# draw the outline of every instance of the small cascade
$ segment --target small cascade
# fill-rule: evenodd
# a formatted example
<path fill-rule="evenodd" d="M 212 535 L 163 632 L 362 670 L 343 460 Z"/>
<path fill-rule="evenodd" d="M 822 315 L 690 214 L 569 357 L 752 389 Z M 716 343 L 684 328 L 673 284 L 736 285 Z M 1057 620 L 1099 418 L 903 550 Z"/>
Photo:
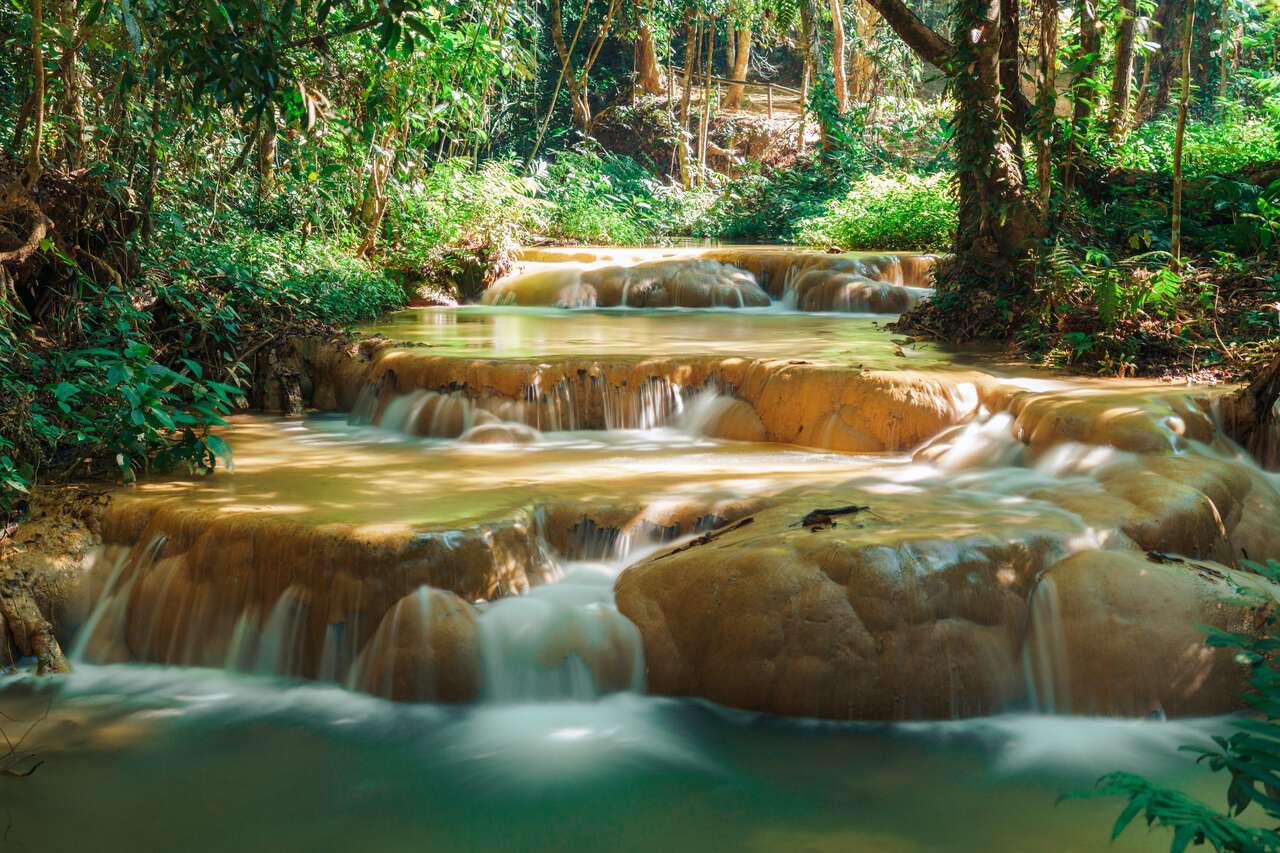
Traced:
<path fill-rule="evenodd" d="M 247 590 L 219 592 L 211 583 L 190 584 L 177 555 L 166 552 L 167 537 L 157 536 L 138 548 L 110 547 L 102 552 L 98 570 L 108 575 L 72 649 L 76 660 L 91 663 L 157 662 L 175 665 L 220 667 L 230 671 L 335 682 L 356 690 L 401 701 L 423 702 L 510 701 L 563 699 L 586 700 L 619 691 L 643 688 L 642 646 L 638 630 L 614 607 L 612 585 L 635 541 L 660 542 L 678 535 L 680 529 L 640 522 L 634 532 L 601 534 L 600 555 L 614 562 L 557 564 L 541 534 L 541 514 L 532 527 L 547 582 L 496 600 L 470 602 L 446 590 L 422 584 L 368 621 L 361 602 L 376 591 L 358 592 L 339 583 L 326 590 L 299 582 L 288 585 L 274 599 L 258 600 Z"/>
<path fill-rule="evenodd" d="M 764 441 L 766 432 L 765 427 L 753 408 L 748 403 L 708 388 L 692 398 L 676 422 L 677 427 L 689 435 L 740 441 Z"/>
<path fill-rule="evenodd" d="M 619 385 L 605 385 L 602 390 L 603 400 L 604 428 L 609 430 L 622 429 L 652 429 L 669 423 L 679 416 L 685 407 L 680 385 L 664 377 L 651 377 L 637 386 Z"/>
<path fill-rule="evenodd" d="M 1021 661 L 1026 682 L 1026 693 L 1034 710 L 1046 713 L 1066 713 L 1074 710 L 1071 692 L 1071 678 L 1066 639 L 1057 587 L 1051 577 L 1043 577 L 1032 592 L 1030 603 L 1030 621 Z"/>
<path fill-rule="evenodd" d="M 643 684 L 642 642 L 637 628 L 616 610 L 612 602 L 612 585 L 618 569 L 602 564 L 579 564 L 569 567 L 560 583 L 534 589 L 526 596 L 505 599 L 482 606 L 479 629 L 483 667 L 482 696 L 489 701 L 505 702 L 560 699 L 583 701 L 621 690 L 641 691 Z"/>
<path fill-rule="evenodd" d="M 888 313 L 900 313 L 931 293 L 928 284 L 934 262 L 932 256 L 864 253 L 834 255 L 810 250 L 749 247 L 722 247 L 690 250 L 633 250 L 588 252 L 527 251 L 515 272 L 491 286 L 482 299 L 490 305 L 552 306 L 573 309 L 622 307 L 641 308 L 763 308 L 777 300 L 801 310 Z"/>
<path fill-rule="evenodd" d="M 470 443 L 524 444 L 539 441 L 539 433 L 591 429 L 618 430 L 650 430 L 671 424 L 680 417 L 685 407 L 685 391 L 680 384 L 663 376 L 652 376 L 638 382 L 609 383 L 589 375 L 574 383 L 564 379 L 543 390 L 537 380 L 525 386 L 522 400 L 494 395 L 473 397 L 462 391 L 413 390 L 406 392 L 385 394 L 381 405 L 371 384 L 361 392 L 362 408 L 350 418 L 350 423 L 373 425 L 406 435 L 440 438 L 457 438 Z"/>
<path fill-rule="evenodd" d="M 287 588 L 274 605 L 268 618 L 257 638 L 254 671 L 264 674 L 271 674 L 289 677 L 302 677 L 305 672 L 304 650 L 306 641 L 307 626 L 311 613 L 310 597 L 307 589 L 295 585 Z"/>
<path fill-rule="evenodd" d="M 946 430 L 914 454 L 917 461 L 928 462 L 945 472 L 994 467 L 1014 466 L 1024 462 L 1028 448 L 1015 437 L 1013 430 L 1014 419 L 1009 413 L 999 412 L 994 414 L 982 414 L 967 423 Z"/>

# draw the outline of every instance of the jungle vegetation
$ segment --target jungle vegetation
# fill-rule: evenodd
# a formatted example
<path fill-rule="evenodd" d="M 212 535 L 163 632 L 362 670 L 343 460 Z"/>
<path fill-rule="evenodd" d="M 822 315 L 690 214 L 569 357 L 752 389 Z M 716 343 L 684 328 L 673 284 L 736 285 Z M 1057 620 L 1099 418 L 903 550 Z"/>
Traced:
<path fill-rule="evenodd" d="M 127 480 L 156 463 L 212 468 L 224 449 L 208 430 L 255 392 L 246 359 L 299 331 L 331 329 L 421 299 L 473 298 L 527 242 L 650 243 L 682 237 L 799 242 L 840 249 L 916 249 L 945 253 L 934 301 L 901 320 L 900 331 L 951 341 L 997 340 L 1043 362 L 1108 373 L 1236 378 L 1269 360 L 1280 328 L 1280 16 L 1273 0 L 648 0 L 351 0 L 176 2 L 172 0 L 23 0 L 0 7 L 0 509 L 11 510 L 34 481 L 107 473 Z"/>

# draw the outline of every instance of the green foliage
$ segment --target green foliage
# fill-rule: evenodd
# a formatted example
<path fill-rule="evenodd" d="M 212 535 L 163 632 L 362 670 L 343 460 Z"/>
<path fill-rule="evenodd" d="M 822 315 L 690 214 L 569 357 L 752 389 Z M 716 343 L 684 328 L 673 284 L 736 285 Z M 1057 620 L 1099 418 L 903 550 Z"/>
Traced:
<path fill-rule="evenodd" d="M 1112 259 L 1105 250 L 1095 247 L 1085 247 L 1077 251 L 1069 251 L 1060 246 L 1050 257 L 1049 265 L 1056 279 L 1055 286 L 1062 291 L 1085 290 L 1089 292 L 1089 301 L 1096 306 L 1103 321 L 1109 328 L 1120 322 L 1134 318 L 1140 311 L 1162 317 L 1174 308 L 1183 285 L 1183 278 L 1169 267 L 1170 255 L 1166 252 L 1152 252 L 1127 257 L 1117 261 Z"/>
<path fill-rule="evenodd" d="M 696 193 L 686 193 L 671 184 L 659 180 L 631 158 L 581 147 L 558 153 L 550 163 L 540 168 L 541 180 L 550 209 L 548 234 L 568 240 L 601 244 L 632 244 L 650 242 L 684 230 L 703 196 Z"/>
<path fill-rule="evenodd" d="M 830 202 L 822 215 L 803 221 L 798 230 L 799 242 L 817 245 L 831 245 L 850 250 L 871 249 L 916 250 L 942 252 L 950 247 L 956 227 L 957 210 L 953 189 L 947 175 L 941 173 L 923 177 L 907 174 L 866 175 L 851 181 L 847 194 Z"/>
<path fill-rule="evenodd" d="M 1185 130 L 1184 154 L 1184 173 L 1189 177 L 1233 172 L 1250 163 L 1280 158 L 1280 123 L 1276 116 L 1237 104 L 1227 104 L 1214 118 L 1188 120 Z M 1172 172 L 1174 132 L 1174 116 L 1162 115 L 1135 129 L 1123 142 L 1107 152 L 1108 159 L 1120 167 L 1162 172 Z"/>
<path fill-rule="evenodd" d="M 175 217 L 162 217 L 156 243 L 144 258 L 144 268 L 131 286 L 100 286 L 77 271 L 81 289 L 75 320 L 65 326 L 78 332 L 54 344 L 18 334 L 11 326 L 0 327 L 0 511 L 8 511 L 47 465 L 54 474 L 94 472 L 103 461 L 126 483 L 148 468 L 181 465 L 198 474 L 230 460 L 226 446 L 210 428 L 221 426 L 247 393 L 245 352 L 307 322 L 344 323 L 373 317 L 404 305 L 404 290 L 389 277 L 351 256 L 349 248 L 329 239 L 314 239 L 303 245 L 298 238 L 237 229 L 219 239 L 185 231 Z"/>
<path fill-rule="evenodd" d="M 1234 650 L 1237 661 L 1251 668 L 1250 687 L 1245 699 L 1262 717 L 1234 722 L 1235 733 L 1213 737 L 1216 748 L 1182 747 L 1216 772 L 1226 771 L 1230 776 L 1227 792 L 1228 811 L 1223 814 L 1187 796 L 1129 773 L 1113 773 L 1102 778 L 1096 789 L 1073 797 L 1124 796 L 1129 802 L 1112 828 L 1113 841 L 1141 814 L 1148 824 L 1173 829 L 1171 852 L 1179 853 L 1191 845 L 1208 845 L 1219 851 L 1257 852 L 1280 851 L 1280 681 L 1280 634 L 1277 630 L 1279 597 L 1272 586 L 1237 588 L 1236 592 L 1254 608 L 1256 631 L 1235 633 L 1208 627 L 1208 646 Z M 1272 584 L 1280 583 L 1280 562 L 1272 560 L 1265 564 L 1246 562 L 1245 566 Z M 1241 823 L 1238 818 L 1256 805 L 1273 827 L 1258 828 Z"/>
<path fill-rule="evenodd" d="M 458 158 L 437 163 L 421 181 L 398 185 L 387 219 L 388 243 L 379 262 L 412 278 L 440 282 L 467 274 L 463 267 L 469 259 L 485 268 L 507 255 L 531 234 L 547 227 L 547 204 L 537 199 L 539 181 L 521 174 L 517 165 L 506 161 L 491 161 L 477 171 L 469 159 Z"/>

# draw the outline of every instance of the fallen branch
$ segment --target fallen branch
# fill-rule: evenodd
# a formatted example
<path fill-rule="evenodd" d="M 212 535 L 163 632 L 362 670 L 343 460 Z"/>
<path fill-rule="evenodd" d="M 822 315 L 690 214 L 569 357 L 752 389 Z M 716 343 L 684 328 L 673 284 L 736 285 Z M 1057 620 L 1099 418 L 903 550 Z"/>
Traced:
<path fill-rule="evenodd" d="M 807 514 L 796 524 L 791 526 L 800 526 L 814 528 L 825 526 L 835 526 L 834 518 L 846 515 L 852 515 L 862 512 L 869 512 L 871 507 L 863 505 L 847 505 L 842 507 L 830 508 L 820 508 L 812 510 Z"/>
<path fill-rule="evenodd" d="M 755 517 L 749 516 L 727 526 L 719 528 L 697 537 L 689 542 L 655 558 L 655 561 L 689 550 L 694 547 L 708 544 L 728 533 L 753 523 Z"/>

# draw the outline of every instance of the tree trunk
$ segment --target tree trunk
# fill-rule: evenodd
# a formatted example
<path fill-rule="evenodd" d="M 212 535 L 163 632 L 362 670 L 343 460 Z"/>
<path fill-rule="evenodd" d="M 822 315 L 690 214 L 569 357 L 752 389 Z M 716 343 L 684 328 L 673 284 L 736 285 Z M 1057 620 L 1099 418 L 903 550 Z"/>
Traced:
<path fill-rule="evenodd" d="M 855 31 L 857 42 L 849 66 L 848 87 L 851 100 L 858 104 L 866 103 L 870 98 L 875 72 L 875 67 L 867 48 L 872 42 L 882 19 L 878 11 L 864 0 L 855 0 Z"/>
<path fill-rule="evenodd" d="M 1108 118 L 1108 132 L 1112 139 L 1121 139 L 1128 128 L 1130 96 L 1132 85 L 1134 46 L 1136 26 L 1136 0 L 1118 0 L 1121 18 L 1117 32 L 1111 94 Z"/>
<path fill-rule="evenodd" d="M 1084 126 L 1092 116 L 1098 102 L 1098 93 L 1095 83 L 1100 60 L 1100 33 L 1098 27 L 1096 0 L 1081 0 L 1077 7 L 1082 68 L 1075 76 L 1072 82 L 1074 106 L 1074 119 L 1081 133 Z"/>
<path fill-rule="evenodd" d="M 1077 163 L 1098 99 L 1095 83 L 1100 56 L 1100 35 L 1097 25 L 1096 0 L 1079 0 L 1076 11 L 1079 31 L 1080 65 L 1071 82 L 1071 89 L 1073 104 L 1073 118 L 1066 152 L 1063 160 L 1062 179 L 1064 199 L 1072 194 L 1074 188 Z"/>
<path fill-rule="evenodd" d="M 591 121 L 591 112 L 589 100 L 589 73 L 600 53 L 620 4 L 620 0 L 610 0 L 606 14 L 586 55 L 577 69 L 573 69 L 573 52 L 583 29 L 590 9 L 591 0 L 586 0 L 581 18 L 570 43 L 566 44 L 564 39 L 562 13 L 562 0 L 551 0 L 549 7 L 550 27 L 553 44 L 562 62 L 561 78 L 569 91 L 573 123 L 583 133 L 589 132 Z"/>
<path fill-rule="evenodd" d="M 648 9 L 646 8 L 641 18 L 638 29 L 636 62 L 637 84 L 644 94 L 654 96 L 662 94 L 664 90 L 663 73 L 657 57 L 652 33 L 648 20 Z"/>
<path fill-rule="evenodd" d="M 1036 166 L 1038 197 L 1042 226 L 1047 227 L 1050 215 L 1050 205 L 1052 190 L 1052 146 L 1055 123 L 1055 111 L 1057 98 L 1056 81 L 1057 49 L 1058 35 L 1057 0 L 1040 0 L 1040 24 L 1038 46 L 1039 80 L 1037 104 L 1036 141 Z"/>
<path fill-rule="evenodd" d="M 151 95 L 150 132 L 147 147 L 147 166 L 143 194 L 143 206 L 141 226 L 141 234 L 144 245 L 150 245 L 153 227 L 153 216 L 158 160 L 160 125 L 160 104 L 159 81 L 153 83 Z"/>
<path fill-rule="evenodd" d="M 1206 106 L 1212 107 L 1218 90 L 1217 81 L 1220 65 L 1214 55 L 1221 45 L 1224 50 L 1226 46 L 1214 37 L 1221 35 L 1222 23 L 1222 2 L 1208 2 L 1203 7 L 1204 13 L 1199 22 L 1199 26 L 1192 29 L 1192 53 L 1190 58 L 1192 78 L 1198 101 Z"/>
<path fill-rule="evenodd" d="M 1008 18 L 1001 13 L 1001 0 L 959 0 L 956 5 L 956 73 L 951 82 L 956 101 L 955 140 L 957 158 L 958 220 L 954 262 L 944 270 L 939 283 L 953 289 L 993 290 L 1007 293 L 1016 290 L 1025 273 L 1020 268 L 1028 256 L 1031 241 L 1039 229 L 1028 201 L 1006 114 L 1006 106 L 1001 83 L 1001 23 Z"/>
<path fill-rule="evenodd" d="M 845 51 L 845 34 L 843 18 L 843 7 L 842 0 L 830 0 L 832 20 L 833 43 L 832 50 L 832 65 L 837 109 L 842 114 L 848 111 L 848 88 L 846 72 Z"/>
<path fill-rule="evenodd" d="M 703 108 L 699 129 L 698 148 L 698 158 L 700 169 L 700 175 L 705 174 L 709 125 L 713 86 L 712 80 L 713 64 L 713 55 L 715 36 L 715 18 L 711 17 L 708 22 L 706 29 L 706 57 L 704 67 Z"/>
<path fill-rule="evenodd" d="M 369 174 L 366 183 L 360 211 L 360 218 L 363 229 L 362 240 L 356 251 L 357 257 L 368 257 L 374 250 L 388 204 L 387 185 L 395 158 L 391 143 L 395 136 L 394 130 L 390 130 L 384 135 L 385 145 L 375 146 L 370 156 Z"/>
<path fill-rule="evenodd" d="M 83 168 L 86 119 L 83 101 L 83 84 L 77 55 L 80 37 L 80 21 L 76 0 L 66 0 L 63 7 L 61 24 L 66 42 L 59 62 L 63 87 L 63 110 L 66 120 L 63 143 L 63 158 L 70 170 L 74 171 Z"/>
<path fill-rule="evenodd" d="M 953 259 L 940 268 L 938 279 L 940 295 L 933 304 L 942 304 L 948 294 L 965 291 L 1002 294 L 1012 305 L 1025 298 L 1029 275 L 1026 267 L 1033 241 L 1041 232 L 1035 209 L 1028 199 L 1022 173 L 1013 150 L 1013 130 L 1009 127 L 1005 99 L 1022 97 L 1019 91 L 1008 94 L 1001 84 L 1001 23 L 1010 16 L 1001 13 L 1000 0 L 957 0 L 953 6 L 955 41 L 950 43 L 927 26 L 902 0 L 868 0 L 903 40 L 924 60 L 948 73 L 956 107 L 953 135 L 957 164 L 958 220 Z"/>
<path fill-rule="evenodd" d="M 1178 108 L 1173 157 L 1173 188 L 1170 248 L 1172 267 L 1176 272 L 1181 269 L 1181 216 L 1183 185 L 1183 165 L 1182 160 L 1185 126 L 1190 93 L 1191 77 L 1191 58 L 1195 11 L 1195 2 L 1190 2 L 1187 9 L 1182 40 L 1181 66 L 1182 82 Z"/>
<path fill-rule="evenodd" d="M 800 45 L 802 55 L 802 73 L 800 93 L 800 112 L 796 153 L 803 155 L 806 147 L 806 126 L 810 85 L 814 75 L 815 61 L 818 52 L 817 35 L 817 9 L 815 0 L 799 0 L 801 22 Z"/>
<path fill-rule="evenodd" d="M 1004 93 L 1021 93 L 1021 70 L 1019 66 L 1020 4 L 1017 0 L 1004 0 L 1000 4 L 999 80 Z M 1027 103 L 1026 98 L 1005 96 L 1004 101 L 1009 120 L 1008 125 L 1013 134 L 1014 152 L 1021 170 L 1022 166 L 1022 133 L 1028 122 L 1029 116 L 1024 108 Z"/>
<path fill-rule="evenodd" d="M 745 80 L 748 72 L 751 54 L 752 32 L 752 26 L 748 23 L 738 25 L 732 29 L 731 42 L 734 42 L 733 61 L 730 76 L 732 80 Z M 728 85 L 723 103 L 725 109 L 738 109 L 741 105 L 744 92 L 743 84 L 733 83 Z"/>
<path fill-rule="evenodd" d="M 263 113 L 257 145 L 256 154 L 257 192 L 259 200 L 265 199 L 272 195 L 276 189 L 277 128 L 273 109 L 269 107 Z"/>
<path fill-rule="evenodd" d="M 699 36 L 701 30 L 700 22 L 691 7 L 686 13 L 686 43 L 680 112 L 679 117 L 679 136 L 677 156 L 680 168 L 682 186 L 688 190 L 692 185 L 691 162 L 689 147 L 689 121 L 693 80 L 693 70 L 697 61 Z"/>
<path fill-rule="evenodd" d="M 575 127 L 585 134 L 589 130 L 592 118 L 589 97 L 584 81 L 577 78 L 571 74 L 566 80 L 566 87 L 569 94 L 572 120 Z"/>
<path fill-rule="evenodd" d="M 1135 123 L 1140 123 L 1163 111 L 1168 104 L 1174 80 L 1178 70 L 1181 48 L 1178 24 L 1183 9 L 1195 0 L 1165 0 L 1157 7 L 1154 23 L 1157 31 L 1151 36 L 1158 40 L 1160 45 L 1157 51 L 1146 60 L 1149 71 L 1144 70 L 1144 77 L 1154 78 L 1154 91 L 1145 86 L 1140 93 L 1143 108 L 1136 110 Z"/>

